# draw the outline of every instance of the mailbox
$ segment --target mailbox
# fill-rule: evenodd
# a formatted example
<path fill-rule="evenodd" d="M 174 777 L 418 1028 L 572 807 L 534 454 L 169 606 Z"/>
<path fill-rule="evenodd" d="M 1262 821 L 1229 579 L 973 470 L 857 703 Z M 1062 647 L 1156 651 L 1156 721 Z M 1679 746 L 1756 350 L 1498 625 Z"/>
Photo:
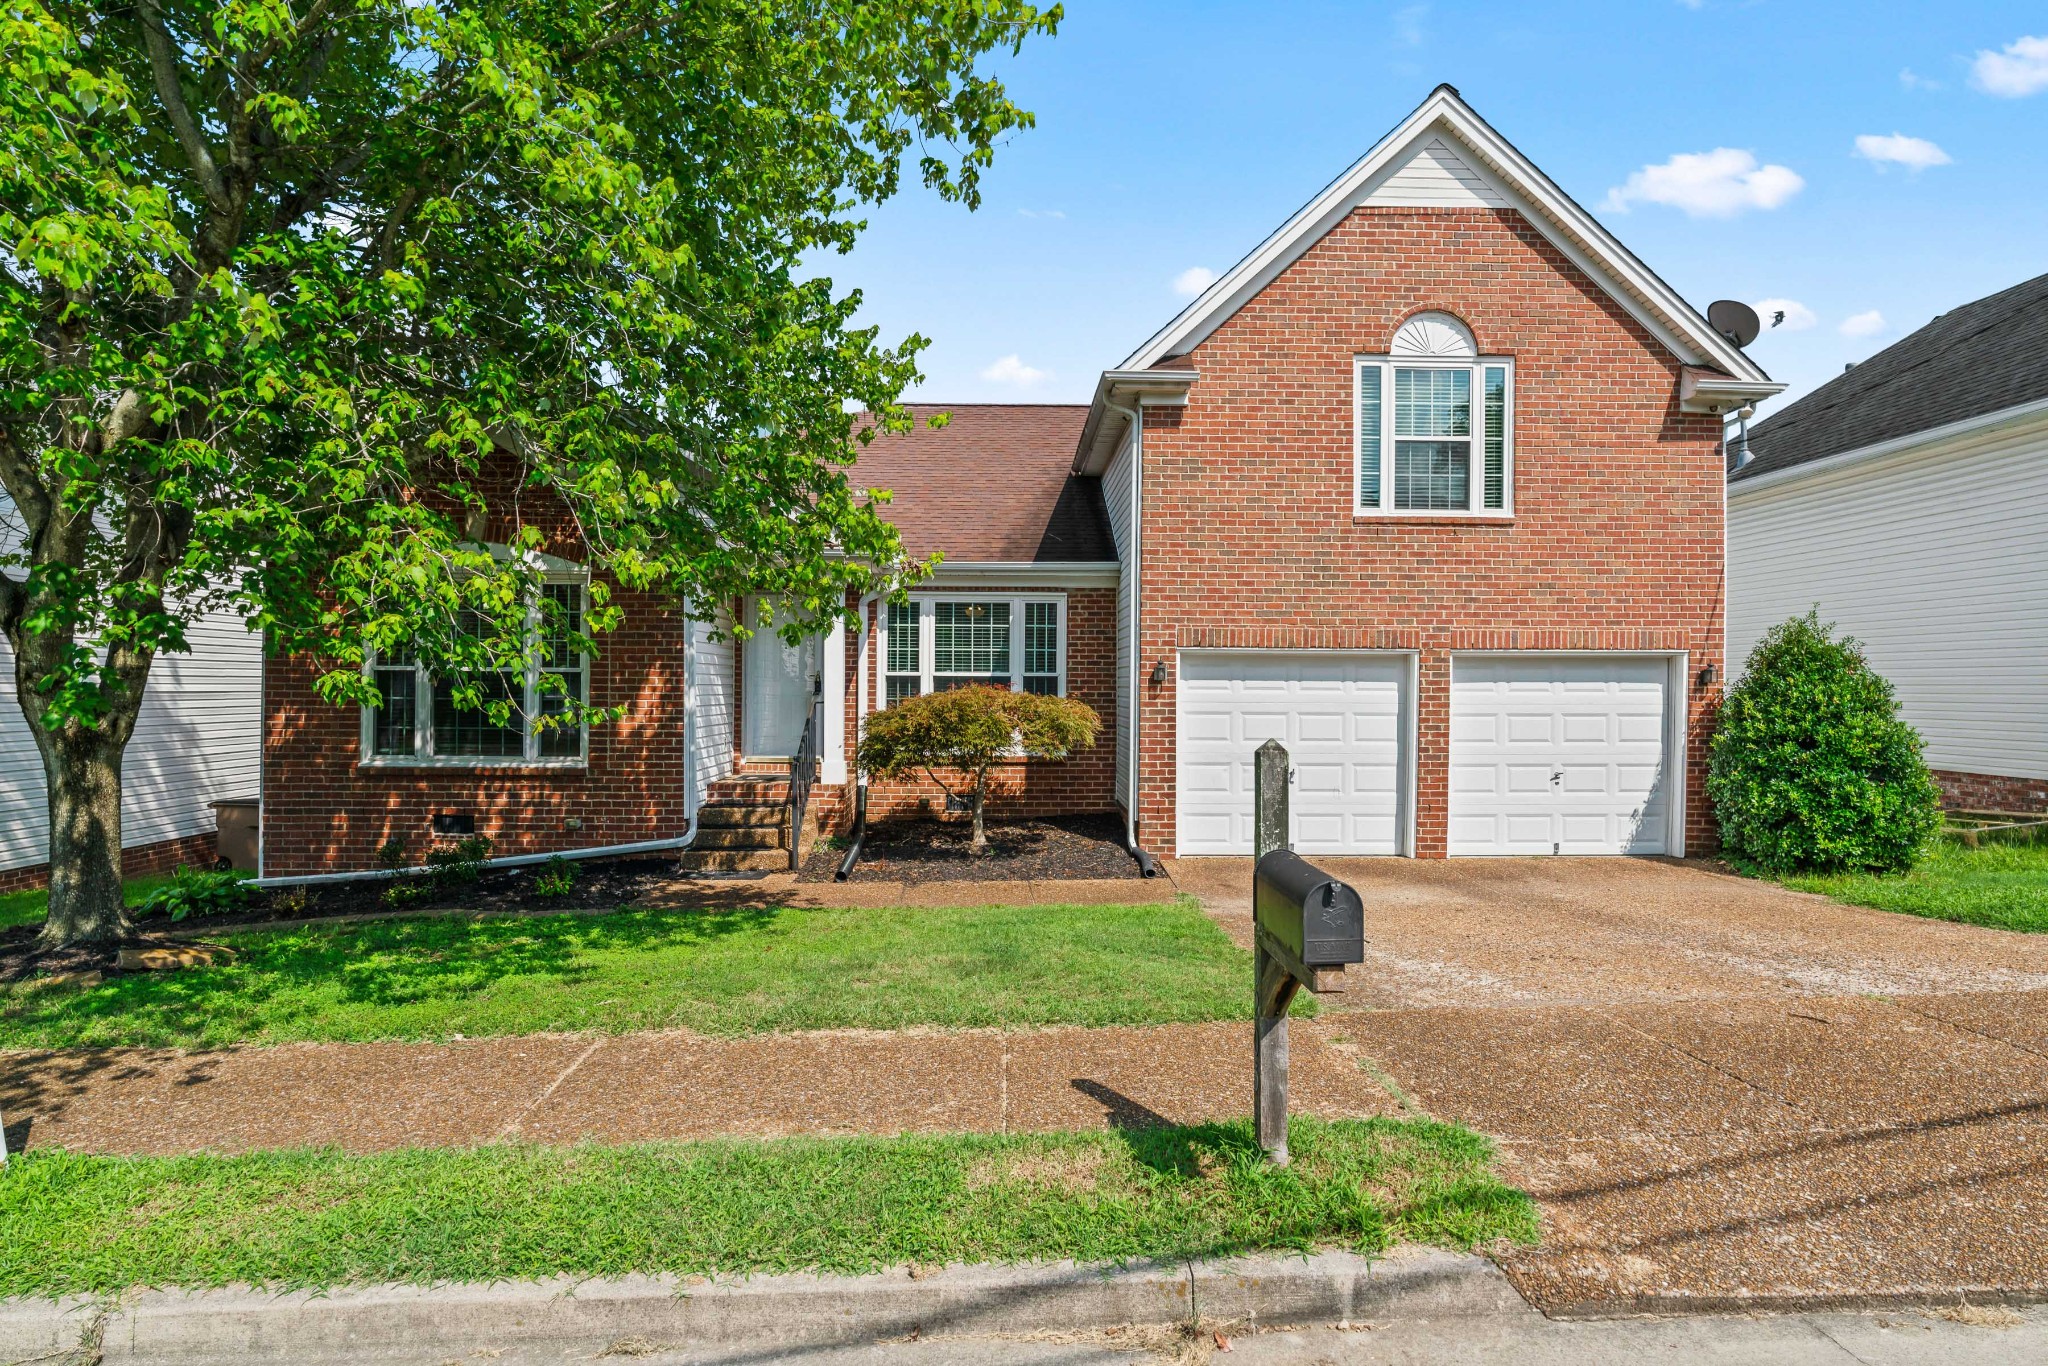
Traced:
<path fill-rule="evenodd" d="M 1257 861 L 1254 878 L 1254 905 L 1257 925 L 1308 968 L 1333 967 L 1364 961 L 1363 904 L 1355 888 L 1335 879 L 1288 850 L 1274 850 Z"/>

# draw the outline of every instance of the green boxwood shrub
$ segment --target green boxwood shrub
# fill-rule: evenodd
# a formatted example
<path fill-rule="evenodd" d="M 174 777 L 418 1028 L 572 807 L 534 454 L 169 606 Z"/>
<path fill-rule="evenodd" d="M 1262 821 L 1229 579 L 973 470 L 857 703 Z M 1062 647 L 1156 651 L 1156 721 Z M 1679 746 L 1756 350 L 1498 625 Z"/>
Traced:
<path fill-rule="evenodd" d="M 1919 733 L 1898 717 L 1893 687 L 1870 668 L 1859 646 L 1810 613 L 1773 628 L 1750 655 L 1742 681 L 1726 695 L 1712 747 L 1708 789 L 1716 807 L 1724 851 L 1730 858 L 1775 873 L 1908 870 L 1941 824 L 1939 793 L 1923 759 Z"/>

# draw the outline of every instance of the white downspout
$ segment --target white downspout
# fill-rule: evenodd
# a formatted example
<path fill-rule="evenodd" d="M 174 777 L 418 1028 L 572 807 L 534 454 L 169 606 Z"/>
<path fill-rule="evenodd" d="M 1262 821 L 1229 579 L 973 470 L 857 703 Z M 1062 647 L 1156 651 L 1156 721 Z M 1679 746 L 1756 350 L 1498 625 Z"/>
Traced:
<path fill-rule="evenodd" d="M 1105 407 L 1124 417 L 1130 425 L 1131 437 L 1130 563 L 1131 651 L 1129 686 L 1130 705 L 1129 768 L 1126 783 L 1126 838 L 1129 849 L 1138 850 L 1136 804 L 1138 799 L 1139 741 L 1142 733 L 1141 716 L 1142 640 L 1140 608 L 1142 553 L 1142 403 L 1130 409 L 1106 400 Z"/>

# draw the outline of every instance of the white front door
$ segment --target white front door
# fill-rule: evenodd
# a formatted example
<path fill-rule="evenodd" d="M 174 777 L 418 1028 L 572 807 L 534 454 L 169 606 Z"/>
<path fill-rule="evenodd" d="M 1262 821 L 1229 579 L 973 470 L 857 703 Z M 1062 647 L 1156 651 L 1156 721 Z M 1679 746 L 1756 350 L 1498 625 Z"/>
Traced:
<path fill-rule="evenodd" d="M 819 666 L 818 638 L 812 635 L 796 645 L 788 644 L 776 630 L 764 627 L 758 600 L 750 600 L 748 607 L 751 635 L 744 643 L 742 663 L 743 681 L 743 748 L 746 758 L 789 758 L 795 755 L 811 707 Z"/>
<path fill-rule="evenodd" d="M 1177 734 L 1177 853 L 1181 855 L 1249 855 L 1252 851 L 1253 754 L 1266 739 L 1277 739 L 1287 748 L 1295 777 L 1289 793 L 1293 844 L 1301 854 L 1395 855 L 1404 852 L 1407 824 L 1403 803 L 1406 698 L 1410 664 L 1408 656 L 1327 651 L 1200 652 L 1181 654 Z"/>
<path fill-rule="evenodd" d="M 1453 855 L 1577 855 L 1662 854 L 1669 850 L 1671 775 L 1666 771 L 1670 659 L 1660 657 L 1584 655 L 1457 658 L 1452 663 L 1449 853 Z"/>

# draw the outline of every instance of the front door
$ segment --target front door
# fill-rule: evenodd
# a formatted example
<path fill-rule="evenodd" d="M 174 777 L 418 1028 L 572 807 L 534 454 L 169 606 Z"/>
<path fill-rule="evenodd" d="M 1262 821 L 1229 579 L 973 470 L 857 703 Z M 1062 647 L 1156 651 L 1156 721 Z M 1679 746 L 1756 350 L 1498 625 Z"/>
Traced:
<path fill-rule="evenodd" d="M 749 626 L 754 632 L 743 644 L 743 749 L 748 759 L 786 759 L 795 756 L 811 706 L 819 667 L 818 637 L 812 635 L 796 646 L 788 644 L 776 630 L 764 626 L 758 600 L 748 601 Z"/>

